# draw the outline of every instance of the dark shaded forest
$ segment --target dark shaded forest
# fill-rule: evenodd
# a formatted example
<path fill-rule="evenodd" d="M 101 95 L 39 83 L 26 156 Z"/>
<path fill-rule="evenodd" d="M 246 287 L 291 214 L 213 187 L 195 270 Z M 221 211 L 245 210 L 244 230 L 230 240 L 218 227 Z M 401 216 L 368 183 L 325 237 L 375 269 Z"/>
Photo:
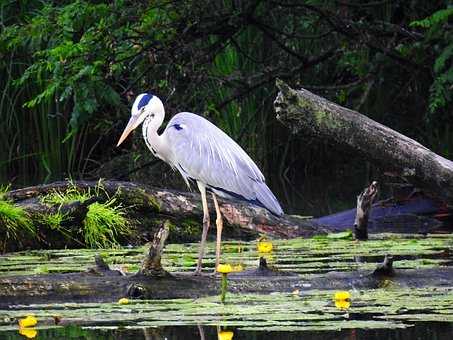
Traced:
<path fill-rule="evenodd" d="M 184 189 L 184 182 L 163 163 L 149 155 L 140 132 L 118 149 L 115 145 L 128 119 L 132 102 L 136 95 L 148 91 L 160 96 L 166 107 L 167 119 L 179 111 L 195 112 L 208 118 L 235 139 L 261 167 L 275 193 L 288 213 L 322 215 L 354 205 L 356 194 L 372 179 L 385 183 L 384 172 L 390 171 L 357 156 L 349 149 L 342 150 L 305 135 L 294 135 L 276 119 L 273 105 L 277 92 L 275 82 L 278 77 L 295 88 L 302 87 L 344 106 L 358 111 L 420 142 L 446 158 L 453 158 L 452 108 L 453 94 L 453 9 L 447 0 L 431 1 L 282 0 L 180 1 L 73 1 L 1 0 L 0 5 L 0 87 L 0 182 L 15 187 L 64 179 L 107 179 L 129 180 L 167 187 Z"/>

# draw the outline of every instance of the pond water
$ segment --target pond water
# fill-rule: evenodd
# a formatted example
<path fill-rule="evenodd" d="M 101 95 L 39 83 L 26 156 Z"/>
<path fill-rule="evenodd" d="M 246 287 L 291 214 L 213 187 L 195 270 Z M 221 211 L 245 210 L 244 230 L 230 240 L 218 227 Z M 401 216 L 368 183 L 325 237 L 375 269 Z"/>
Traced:
<path fill-rule="evenodd" d="M 16 305 L 0 307 L 0 339 L 179 339 L 216 339 L 220 330 L 226 339 L 261 339 L 453 339 L 453 285 L 448 283 L 431 286 L 406 285 L 397 280 L 385 279 L 380 286 L 365 288 L 351 280 L 341 289 L 349 291 L 350 301 L 339 303 L 333 298 L 338 289 L 315 289 L 308 284 L 332 271 L 347 274 L 371 272 L 387 253 L 393 254 L 395 270 L 412 269 L 418 271 L 452 267 L 453 235 L 432 235 L 428 237 L 395 235 L 378 235 L 366 242 L 355 242 L 343 233 L 325 237 L 273 241 L 273 252 L 264 254 L 257 252 L 257 242 L 230 241 L 223 244 L 223 261 L 251 268 L 256 267 L 260 256 L 266 257 L 269 263 L 280 270 L 297 273 L 307 284 L 289 291 L 279 291 L 265 295 L 228 293 L 226 304 L 220 303 L 218 295 L 194 299 L 150 300 L 130 300 L 125 304 L 112 301 L 105 303 L 63 303 L 22 305 L 19 297 Z M 83 271 L 92 266 L 95 253 L 101 253 L 112 268 L 134 273 L 138 269 L 145 247 L 96 251 L 87 249 L 67 250 L 28 251 L 0 256 L 0 277 L 29 274 L 44 275 L 55 272 L 72 272 Z M 197 244 L 171 244 L 166 247 L 163 259 L 164 267 L 172 272 L 194 271 L 198 248 Z M 18 329 L 18 320 L 32 314 L 39 322 L 31 329 Z M 206 258 L 206 270 L 212 270 L 214 259 L 214 245 L 210 242 Z"/>
<path fill-rule="evenodd" d="M 243 331 L 230 328 L 233 333 L 233 339 L 252 340 L 291 340 L 300 339 L 323 340 L 333 339 L 344 340 L 381 340 L 385 339 L 412 340 L 418 339 L 451 340 L 453 332 L 453 324 L 435 323 L 421 323 L 410 328 L 391 330 L 382 329 L 376 330 L 367 330 L 357 329 L 338 331 L 273 332 L 259 331 Z M 115 327 L 109 328 L 94 328 L 75 326 L 69 326 L 61 328 L 38 330 L 36 338 L 43 340 L 64 339 L 86 339 L 109 340 L 113 339 L 132 340 L 166 340 L 218 339 L 217 327 L 186 327 L 182 326 L 133 329 Z M 22 340 L 27 337 L 15 331 L 7 331 L 2 333 L 0 338 L 6 340 Z"/>

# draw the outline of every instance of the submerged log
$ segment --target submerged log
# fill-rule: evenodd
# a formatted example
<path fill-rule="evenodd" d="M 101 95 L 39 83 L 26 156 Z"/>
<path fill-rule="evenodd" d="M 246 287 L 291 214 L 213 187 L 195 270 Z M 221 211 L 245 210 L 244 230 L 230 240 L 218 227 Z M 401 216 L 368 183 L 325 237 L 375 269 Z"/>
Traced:
<path fill-rule="evenodd" d="M 196 298 L 204 296 L 218 295 L 220 290 L 220 278 L 211 276 L 194 276 L 190 274 L 175 274 L 163 276 L 121 275 L 118 271 L 107 269 L 79 273 L 0 277 L 0 308 L 7 308 L 12 305 L 26 305 L 38 303 L 91 302 L 114 302 L 123 297 L 150 299 Z M 302 291 L 312 289 L 373 289 L 381 286 L 383 281 L 389 279 L 389 265 L 388 261 L 379 267 L 376 271 L 331 272 L 326 274 L 317 274 L 307 277 L 302 277 L 296 274 L 281 272 L 267 268 L 263 262 L 259 268 L 229 275 L 228 280 L 229 292 L 236 293 L 254 293 L 267 294 L 275 292 L 291 293 L 296 289 Z M 404 287 L 449 287 L 453 278 L 453 267 L 441 267 L 430 269 L 404 270 L 392 271 L 391 279 L 394 284 Z M 381 268 L 385 268 L 387 272 L 383 273 Z"/>
<path fill-rule="evenodd" d="M 165 240 L 168 235 L 168 225 L 164 224 L 156 235 L 155 239 L 137 274 L 126 275 L 116 270 L 111 270 L 100 256 L 95 256 L 95 266 L 82 273 L 56 274 L 0 277 L 0 309 L 18 304 L 25 305 L 40 303 L 83 302 L 113 302 L 123 297 L 151 299 L 195 298 L 219 294 L 220 278 L 210 275 L 195 276 L 191 273 L 168 273 L 163 270 L 160 260 L 163 252 Z M 381 286 L 384 280 L 391 279 L 394 284 L 404 287 L 420 287 L 424 286 L 439 287 L 449 287 L 453 278 L 453 267 L 409 270 L 393 270 L 391 256 L 386 256 L 383 263 L 378 265 L 375 271 L 363 270 L 340 272 L 331 272 L 306 276 L 302 276 L 295 273 L 282 271 L 268 266 L 264 257 L 260 257 L 258 268 L 229 274 L 229 292 L 242 293 L 256 293 L 267 294 L 275 292 L 291 293 L 295 290 L 322 289 L 373 289 Z"/>
<path fill-rule="evenodd" d="M 377 186 L 377 182 L 373 181 L 364 191 L 359 194 L 357 198 L 357 206 L 356 215 L 354 223 L 354 237 L 359 240 L 364 240 L 368 239 L 368 222 L 370 214 L 371 214 L 372 204 L 376 196 L 378 191 Z"/>
<path fill-rule="evenodd" d="M 453 202 L 453 162 L 438 155 L 416 141 L 381 124 L 357 112 L 331 102 L 304 89 L 294 90 L 278 79 L 277 86 L 280 90 L 274 104 L 278 119 L 295 133 L 308 134 L 318 138 L 351 148 L 366 158 L 382 166 L 392 169 L 399 169 L 408 181 L 425 190 L 430 192 L 435 196 L 439 196 L 449 202 Z"/>

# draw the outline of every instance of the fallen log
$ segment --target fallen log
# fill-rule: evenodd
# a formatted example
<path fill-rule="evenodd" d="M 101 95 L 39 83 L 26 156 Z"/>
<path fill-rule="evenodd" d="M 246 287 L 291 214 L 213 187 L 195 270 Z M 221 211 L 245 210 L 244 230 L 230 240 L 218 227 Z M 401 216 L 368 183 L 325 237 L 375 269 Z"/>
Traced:
<path fill-rule="evenodd" d="M 218 295 L 220 291 L 220 279 L 211 275 L 195 276 L 191 274 L 154 275 L 122 275 L 119 271 L 102 268 L 97 265 L 95 269 L 82 273 L 56 274 L 21 276 L 0 277 L 0 308 L 8 308 L 12 305 L 27 305 L 39 303 L 58 303 L 71 302 L 75 303 L 90 302 L 114 302 L 123 297 L 149 299 L 196 298 L 206 296 Z M 386 272 L 382 273 L 382 268 L 388 268 L 388 259 L 374 271 L 363 270 L 348 272 L 332 272 L 302 277 L 288 272 L 279 272 L 263 266 L 263 261 L 259 268 L 229 275 L 228 291 L 232 293 L 251 293 L 268 294 L 277 292 L 291 293 L 295 290 L 304 291 L 314 289 L 342 290 L 347 289 L 374 289 L 380 287 L 389 276 Z M 441 267 L 441 268 L 400 270 L 391 273 L 391 279 L 394 285 L 404 287 L 450 287 L 453 276 L 453 267 Z"/>
<path fill-rule="evenodd" d="M 202 215 L 201 201 L 198 194 L 162 189 L 134 183 L 102 180 L 104 181 L 64 181 L 13 190 L 5 194 L 5 198 L 24 208 L 38 229 L 38 237 L 30 237 L 26 235 L 19 240 L 11 239 L 7 243 L 3 239 L 4 234 L 0 233 L 0 242 L 3 252 L 25 249 L 79 247 L 84 245 L 80 228 L 89 206 L 96 202 L 104 202 L 113 196 L 124 207 L 128 207 L 127 212 L 131 221 L 136 221 L 136 232 L 120 240 L 121 244 L 142 244 L 152 239 L 153 235 L 165 221 L 169 221 L 171 228 L 169 239 L 172 243 L 185 242 L 197 242 L 200 238 Z M 265 234 L 271 237 L 282 238 L 306 237 L 353 228 L 355 209 L 316 219 L 304 219 L 288 215 L 278 218 L 262 208 L 239 201 L 233 201 L 221 199 L 220 206 L 225 222 L 224 234 L 226 238 L 254 238 L 259 234 Z M 368 227 L 369 232 L 427 233 L 435 231 L 442 223 L 432 218 L 418 215 L 440 209 L 439 205 L 421 197 L 423 208 L 427 205 L 426 209 L 420 209 L 418 201 L 392 204 L 387 200 L 374 204 Z M 57 191 L 62 193 L 69 190 L 89 191 L 92 197 L 82 202 L 72 202 L 63 206 L 43 202 L 43 197 L 50 193 Z M 61 225 L 68 231 L 70 237 L 63 237 L 51 226 L 43 224 L 43 216 L 57 212 L 64 212 L 65 218 Z M 212 207 L 211 212 L 215 211 Z"/>
<path fill-rule="evenodd" d="M 418 193 L 401 199 L 390 198 L 373 203 L 368 222 L 367 229 L 369 233 L 404 233 L 423 234 L 443 232 L 451 232 L 451 211 L 446 211 L 444 205 L 440 202 L 429 197 L 422 193 Z M 348 210 L 313 219 L 310 222 L 331 230 L 342 231 L 349 229 L 353 226 L 357 210 L 355 209 Z M 442 220 L 437 219 L 440 211 Z"/>
<path fill-rule="evenodd" d="M 64 181 L 13 190 L 5 194 L 5 198 L 23 207 L 32 217 L 57 209 L 39 199 L 45 195 L 55 191 L 64 192 L 70 188 L 85 191 L 90 190 L 95 196 L 91 203 L 105 200 L 109 197 L 114 197 L 124 206 L 129 206 L 131 211 L 137 212 L 142 216 L 152 217 L 156 224 L 149 227 L 151 236 L 162 223 L 157 223 L 168 219 L 173 223 L 178 223 L 188 220 L 202 222 L 203 211 L 199 194 L 164 189 L 128 182 L 102 180 L 100 181 Z M 318 234 L 328 230 L 311 225 L 308 221 L 289 216 L 278 217 L 260 207 L 243 202 L 224 199 L 219 199 L 220 208 L 228 231 L 228 227 L 238 227 L 245 231 L 257 234 L 265 234 L 273 237 L 288 238 Z M 66 210 L 75 216 L 82 216 L 86 205 L 82 202 L 78 204 L 73 204 Z M 210 206 L 210 211 L 215 212 L 214 206 Z M 80 217 L 75 220 L 80 222 Z M 216 218 L 212 214 L 211 219 Z"/>
<path fill-rule="evenodd" d="M 381 124 L 355 111 L 343 107 L 314 94 L 304 89 L 294 90 L 282 81 L 277 80 L 277 86 L 280 90 L 274 104 L 278 119 L 289 128 L 294 134 L 301 133 L 306 134 L 341 145 L 349 147 L 369 160 L 389 169 L 399 169 L 406 179 L 420 188 L 444 199 L 449 203 L 453 203 L 453 162 L 438 155 L 416 141 Z"/>

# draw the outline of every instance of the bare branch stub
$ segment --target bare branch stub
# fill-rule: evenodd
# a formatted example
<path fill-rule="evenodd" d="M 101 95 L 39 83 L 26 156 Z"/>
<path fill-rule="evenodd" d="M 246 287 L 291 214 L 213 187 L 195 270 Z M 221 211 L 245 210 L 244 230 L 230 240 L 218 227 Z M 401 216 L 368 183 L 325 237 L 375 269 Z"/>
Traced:
<path fill-rule="evenodd" d="M 368 223 L 369 217 L 371 212 L 372 204 L 377 194 L 378 190 L 376 181 L 373 181 L 363 192 L 358 195 L 357 200 L 357 208 L 355 220 L 354 225 L 354 235 L 355 239 L 360 240 L 364 240 L 368 239 Z"/>
<path fill-rule="evenodd" d="M 165 276 L 169 276 L 170 274 L 164 270 L 161 264 L 161 259 L 166 240 L 169 234 L 169 227 L 170 223 L 169 221 L 165 221 L 162 227 L 155 233 L 152 244 L 150 248 L 148 253 L 142 263 L 141 269 L 140 269 L 138 274 L 146 276 L 160 277 Z"/>

